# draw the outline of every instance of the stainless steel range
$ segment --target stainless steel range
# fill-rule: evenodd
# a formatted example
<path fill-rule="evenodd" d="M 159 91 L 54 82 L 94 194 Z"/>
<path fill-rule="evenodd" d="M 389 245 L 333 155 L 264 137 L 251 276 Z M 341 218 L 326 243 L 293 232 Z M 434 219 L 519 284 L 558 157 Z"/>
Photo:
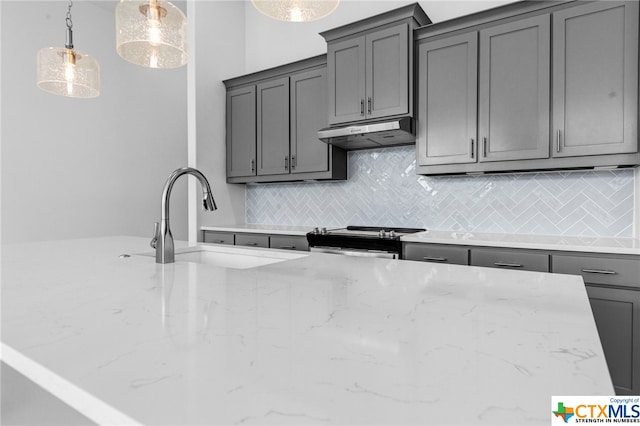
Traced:
<path fill-rule="evenodd" d="M 400 238 L 407 234 L 425 231 L 425 229 L 417 228 L 379 227 L 363 226 L 349 226 L 345 228 L 334 229 L 316 228 L 307 234 L 310 251 L 357 256 L 377 257 L 395 259 L 402 258 L 402 245 Z"/>

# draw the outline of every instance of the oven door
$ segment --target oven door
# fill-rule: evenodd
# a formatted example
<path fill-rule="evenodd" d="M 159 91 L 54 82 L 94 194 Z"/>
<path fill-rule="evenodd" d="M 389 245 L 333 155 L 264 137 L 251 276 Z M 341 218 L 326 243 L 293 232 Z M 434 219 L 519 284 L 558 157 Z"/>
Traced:
<path fill-rule="evenodd" d="M 349 248 L 327 247 L 321 247 L 317 246 L 315 247 L 311 247 L 308 249 L 312 252 L 328 253 L 351 256 L 364 257 L 371 257 L 391 259 L 399 259 L 399 253 L 395 252 L 372 250 Z"/>

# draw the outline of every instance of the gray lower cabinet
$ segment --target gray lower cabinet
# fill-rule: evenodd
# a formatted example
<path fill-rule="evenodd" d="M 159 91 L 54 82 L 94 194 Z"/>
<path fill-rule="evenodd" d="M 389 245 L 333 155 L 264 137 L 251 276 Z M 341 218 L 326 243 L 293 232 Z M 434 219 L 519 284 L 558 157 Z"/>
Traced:
<path fill-rule="evenodd" d="M 593 313 L 607 361 L 611 377 L 617 394 L 638 395 L 640 388 L 640 291 L 624 289 L 594 286 L 587 284 L 586 287 Z"/>
<path fill-rule="evenodd" d="M 585 283 L 595 320 L 603 347 L 616 393 L 636 395 L 640 393 L 640 258 L 624 256 L 559 255 L 553 254 L 552 259 L 552 272 L 581 275 Z"/>
<path fill-rule="evenodd" d="M 203 242 L 208 243 L 222 244 L 235 245 L 235 234 L 229 232 L 207 231 L 203 231 Z"/>
<path fill-rule="evenodd" d="M 273 233 L 270 237 L 270 248 L 282 249 L 287 250 L 308 251 L 309 249 L 308 242 L 305 236 L 278 235 L 273 235 Z"/>
<path fill-rule="evenodd" d="M 265 234 L 249 233 L 235 233 L 235 245 L 239 246 L 260 247 L 265 248 L 269 248 L 269 236 Z"/>
<path fill-rule="evenodd" d="M 539 251 L 531 251 L 519 249 L 472 248 L 470 251 L 470 265 L 477 266 L 529 271 L 546 272 L 550 272 L 550 257 L 548 253 Z"/>
<path fill-rule="evenodd" d="M 288 235 L 276 234 L 254 233 L 249 232 L 239 233 L 220 231 L 202 230 L 202 240 L 204 243 L 227 244 L 241 246 L 253 247 L 272 248 L 286 250 L 307 251 L 310 249 L 305 235 Z"/>
<path fill-rule="evenodd" d="M 403 258 L 407 260 L 454 264 L 469 265 L 469 249 L 465 247 L 461 247 L 452 245 L 413 243 L 404 243 L 403 248 Z"/>

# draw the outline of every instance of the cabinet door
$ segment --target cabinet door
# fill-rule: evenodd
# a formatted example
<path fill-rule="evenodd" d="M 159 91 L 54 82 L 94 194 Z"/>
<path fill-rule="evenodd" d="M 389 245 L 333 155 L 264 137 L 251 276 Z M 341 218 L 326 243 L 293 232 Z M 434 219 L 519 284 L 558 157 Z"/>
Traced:
<path fill-rule="evenodd" d="M 329 157 L 330 145 L 321 142 L 317 136 L 318 130 L 327 126 L 327 92 L 326 69 L 322 68 L 292 75 L 290 79 L 290 96 L 291 116 L 290 125 L 291 147 L 291 173 L 321 172 L 329 170 Z"/>
<path fill-rule="evenodd" d="M 617 394 L 625 394 L 636 395 L 640 394 L 640 291 L 591 286 L 587 283 L 586 287 L 594 317 L 609 369 L 614 386 Z"/>
<path fill-rule="evenodd" d="M 255 165 L 256 153 L 256 103 L 255 86 L 234 89 L 227 92 L 226 103 L 226 115 L 227 177 L 235 177 L 254 176 L 256 173 Z"/>
<path fill-rule="evenodd" d="M 366 77 L 366 117 L 375 118 L 409 113 L 409 28 L 407 22 L 403 24 L 371 33 L 366 36 L 366 65 L 365 69 Z"/>
<path fill-rule="evenodd" d="M 328 96 L 329 108 L 329 124 L 336 124 L 364 119 L 365 105 L 365 36 L 328 44 L 327 51 L 328 81 L 329 91 Z"/>
<path fill-rule="evenodd" d="M 480 95 L 479 112 L 480 161 L 492 161 L 549 158 L 549 121 L 550 39 L 550 15 L 542 15 L 535 17 L 508 23 L 480 31 L 480 62 L 479 91 Z"/>
<path fill-rule="evenodd" d="M 257 89 L 257 171 L 258 175 L 285 174 L 289 172 L 289 78 L 285 77 L 280 79 L 258 84 Z"/>
<path fill-rule="evenodd" d="M 418 114 L 417 159 L 419 165 L 449 164 L 458 163 L 472 163 L 476 161 L 477 103 L 477 32 L 465 34 L 422 44 L 418 49 Z"/>
<path fill-rule="evenodd" d="M 553 45 L 554 54 L 553 69 L 553 122 L 555 142 L 553 152 L 556 157 L 636 152 L 638 148 L 637 131 L 638 79 L 638 1 L 623 2 L 593 2 L 553 13 L 554 26 Z"/>

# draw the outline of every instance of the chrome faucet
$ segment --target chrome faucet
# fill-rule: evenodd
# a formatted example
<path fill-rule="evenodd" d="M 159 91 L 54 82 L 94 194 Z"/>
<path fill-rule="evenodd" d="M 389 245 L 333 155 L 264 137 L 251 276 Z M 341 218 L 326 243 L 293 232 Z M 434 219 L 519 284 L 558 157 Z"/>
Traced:
<path fill-rule="evenodd" d="M 156 249 L 156 263 L 174 263 L 174 243 L 169 224 L 169 200 L 173 185 L 178 178 L 185 174 L 190 174 L 196 177 L 199 181 L 203 190 L 203 204 L 206 211 L 213 211 L 217 209 L 209 183 L 203 174 L 196 169 L 189 167 L 184 167 L 176 170 L 170 174 L 164 186 L 162 197 L 162 213 L 160 223 L 155 222 L 154 236 L 150 243 L 151 247 Z"/>

